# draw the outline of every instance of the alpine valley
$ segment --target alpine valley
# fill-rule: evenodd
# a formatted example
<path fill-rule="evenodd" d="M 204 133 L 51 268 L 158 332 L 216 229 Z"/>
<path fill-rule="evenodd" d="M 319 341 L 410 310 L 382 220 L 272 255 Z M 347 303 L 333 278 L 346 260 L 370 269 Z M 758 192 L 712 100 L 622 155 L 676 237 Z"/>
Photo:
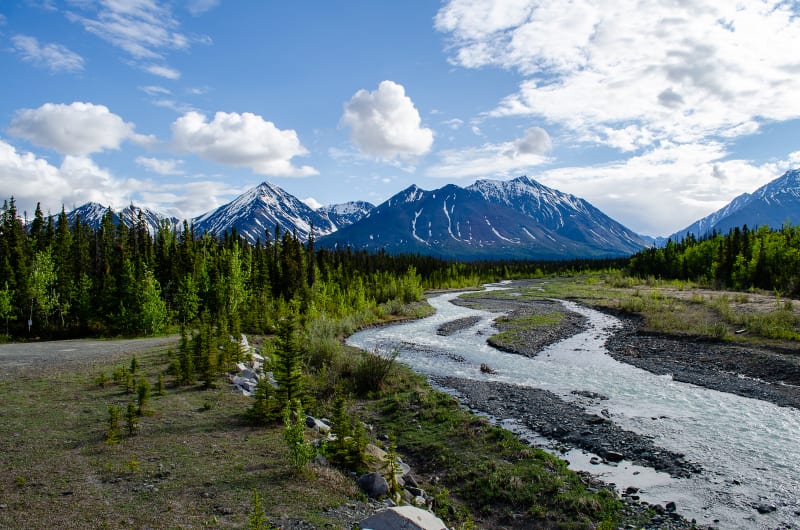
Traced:
<path fill-rule="evenodd" d="M 276 226 L 306 242 L 313 231 L 317 245 L 324 248 L 347 247 L 360 250 L 419 254 L 459 260 L 525 259 L 552 260 L 627 256 L 653 244 L 653 239 L 635 233 L 611 218 L 585 200 L 550 188 L 525 175 L 508 181 L 482 179 L 465 188 L 451 184 L 429 191 L 413 185 L 377 206 L 362 201 L 312 208 L 274 184 L 263 182 L 222 206 L 188 221 L 197 234 L 208 233 L 218 238 L 233 230 L 251 243 L 273 237 Z M 783 223 L 800 224 L 800 170 L 792 170 L 750 194 L 743 194 L 722 209 L 669 236 L 678 241 L 690 233 L 701 237 L 714 231 L 724 233 L 735 226 L 769 226 L 778 229 Z M 181 221 L 132 205 L 115 214 L 115 222 L 122 221 L 131 226 L 137 222 L 140 215 L 149 231 L 154 232 L 161 223 L 180 229 Z M 67 214 L 72 223 L 76 216 L 96 227 L 109 208 L 95 203 L 88 203 Z M 665 242 L 667 238 L 657 238 L 656 243 Z"/>

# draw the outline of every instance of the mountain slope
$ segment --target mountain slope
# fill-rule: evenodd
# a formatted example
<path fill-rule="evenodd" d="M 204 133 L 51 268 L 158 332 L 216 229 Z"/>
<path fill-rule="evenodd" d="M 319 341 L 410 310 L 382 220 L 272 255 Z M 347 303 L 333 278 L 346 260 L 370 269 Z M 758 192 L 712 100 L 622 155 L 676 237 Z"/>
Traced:
<path fill-rule="evenodd" d="M 251 244 L 259 240 L 264 241 L 268 232 L 271 238 L 277 223 L 283 231 L 295 231 L 299 240 L 306 241 L 313 225 L 315 235 L 323 235 L 335 231 L 336 227 L 324 213 L 319 213 L 279 187 L 265 181 L 247 191 L 232 201 L 214 210 L 193 219 L 195 232 L 199 234 L 207 232 L 218 238 L 235 227 L 239 235 L 245 237 Z"/>
<path fill-rule="evenodd" d="M 758 226 L 767 226 L 777 229 L 787 222 L 794 225 L 800 224 L 800 170 L 795 169 L 788 171 L 776 179 L 761 187 L 751 194 L 745 193 L 732 200 L 728 205 L 670 236 L 673 241 L 680 241 L 690 233 L 698 237 L 702 237 L 712 232 L 726 233 L 733 228 L 745 225 L 752 229 Z"/>
<path fill-rule="evenodd" d="M 163 221 L 167 221 L 171 227 L 178 225 L 180 221 L 176 218 L 167 216 L 149 209 L 140 207 L 131 204 L 120 211 L 114 211 L 114 221 L 116 225 L 122 220 L 129 227 L 135 226 L 138 221 L 140 211 L 149 233 L 155 234 Z M 82 222 L 88 224 L 94 228 L 98 228 L 101 224 L 103 218 L 111 208 L 95 202 L 88 202 L 67 213 L 67 218 L 70 225 L 74 223 L 75 219 L 79 216 Z"/>
<path fill-rule="evenodd" d="M 429 192 L 413 185 L 377 207 L 364 219 L 319 240 L 320 246 L 348 245 L 360 249 L 374 250 L 383 249 L 392 253 L 410 252 L 456 259 L 565 259 L 579 257 L 621 256 L 631 254 L 646 246 L 646 242 L 584 200 L 546 187 L 526 176 L 508 181 L 481 180 L 466 188 L 450 185 Z"/>
<path fill-rule="evenodd" d="M 360 220 L 369 214 L 375 207 L 373 204 L 363 201 L 352 201 L 346 203 L 323 206 L 316 210 L 317 212 L 327 216 L 334 225 L 339 229 L 352 224 Z"/>

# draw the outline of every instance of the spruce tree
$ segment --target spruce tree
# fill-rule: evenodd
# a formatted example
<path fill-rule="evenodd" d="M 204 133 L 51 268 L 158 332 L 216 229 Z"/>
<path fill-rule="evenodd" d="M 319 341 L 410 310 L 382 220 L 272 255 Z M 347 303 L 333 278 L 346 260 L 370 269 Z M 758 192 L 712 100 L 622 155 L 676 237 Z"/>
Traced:
<path fill-rule="evenodd" d="M 112 404 L 109 404 L 108 409 L 108 417 L 107 422 L 108 428 L 105 437 L 105 442 L 108 444 L 114 444 L 119 442 L 120 415 L 121 417 L 120 408 Z"/>
<path fill-rule="evenodd" d="M 278 394 L 282 408 L 288 403 L 295 399 L 302 399 L 304 394 L 303 383 L 301 350 L 299 345 L 298 326 L 295 315 L 291 314 L 281 319 L 278 325 L 277 342 L 275 351 L 274 376 L 278 384 Z"/>

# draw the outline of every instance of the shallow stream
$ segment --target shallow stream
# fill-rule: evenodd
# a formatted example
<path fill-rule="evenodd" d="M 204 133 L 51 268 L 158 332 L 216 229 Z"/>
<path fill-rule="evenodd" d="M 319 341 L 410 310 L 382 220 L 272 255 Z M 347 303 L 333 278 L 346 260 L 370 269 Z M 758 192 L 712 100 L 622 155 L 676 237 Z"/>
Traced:
<path fill-rule="evenodd" d="M 588 412 L 599 414 L 602 408 L 619 427 L 651 437 L 658 447 L 685 454 L 688 460 L 702 465 L 703 472 L 688 479 L 679 479 L 625 462 L 611 465 L 589 463 L 593 456 L 577 449 L 562 455 L 573 468 L 591 472 L 623 491 L 629 486 L 640 488 L 639 498 L 654 504 L 676 503 L 678 512 L 688 519 L 721 528 L 800 528 L 800 411 L 682 383 L 618 362 L 606 353 L 604 341 L 621 323 L 614 317 L 565 301 L 568 309 L 585 315 L 590 320 L 586 331 L 551 345 L 533 359 L 497 350 L 486 343 L 486 338 L 497 331 L 491 323 L 500 314 L 460 307 L 450 303 L 459 293 L 448 293 L 428 299 L 437 312 L 431 317 L 388 327 L 369 329 L 350 336 L 348 344 L 384 354 L 398 348 L 399 360 L 422 374 L 497 381 L 545 389 L 560 395 L 565 401 L 582 403 Z M 448 336 L 437 335 L 437 329 L 444 323 L 476 314 L 482 318 L 475 325 Z M 551 445 L 510 420 L 503 425 L 540 445 Z M 588 402 L 571 393 L 576 390 L 599 393 L 610 398 L 599 403 Z M 485 362 L 498 373 L 485 375 L 479 368 Z M 775 507 L 772 513 L 759 514 L 758 507 Z"/>

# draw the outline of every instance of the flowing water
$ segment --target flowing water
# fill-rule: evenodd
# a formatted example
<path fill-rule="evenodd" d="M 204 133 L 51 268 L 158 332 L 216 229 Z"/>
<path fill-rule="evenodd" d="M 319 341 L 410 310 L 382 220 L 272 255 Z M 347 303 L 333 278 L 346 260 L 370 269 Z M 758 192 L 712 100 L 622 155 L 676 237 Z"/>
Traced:
<path fill-rule="evenodd" d="M 448 302 L 459 294 L 451 292 L 428 299 L 437 312 L 431 317 L 388 327 L 369 329 L 356 333 L 347 340 L 350 345 L 385 354 L 397 348 L 400 361 L 425 374 L 497 381 L 545 389 L 575 403 L 574 389 L 596 392 L 610 398 L 599 404 L 586 404 L 588 412 L 599 413 L 601 408 L 611 414 L 611 420 L 624 429 L 652 437 L 656 446 L 683 454 L 703 467 L 703 473 L 688 479 L 674 479 L 662 473 L 625 462 L 614 465 L 591 465 L 591 456 L 577 449 L 563 455 L 573 468 L 591 472 L 622 490 L 629 486 L 641 487 L 640 498 L 651 503 L 675 502 L 683 517 L 720 528 L 800 528 L 800 411 L 682 383 L 618 362 L 607 354 L 603 343 L 621 322 L 611 316 L 564 301 L 568 309 L 589 317 L 588 330 L 549 346 L 533 359 L 500 351 L 486 344 L 486 337 L 496 332 L 491 323 L 499 314 L 457 306 Z M 477 324 L 449 336 L 437 335 L 437 328 L 447 322 L 476 314 L 482 318 Z M 543 442 L 511 420 L 503 425 L 532 441 Z M 484 374 L 478 369 L 482 362 L 497 370 L 497 374 Z M 775 506 L 773 513 L 759 514 L 757 506 Z"/>

